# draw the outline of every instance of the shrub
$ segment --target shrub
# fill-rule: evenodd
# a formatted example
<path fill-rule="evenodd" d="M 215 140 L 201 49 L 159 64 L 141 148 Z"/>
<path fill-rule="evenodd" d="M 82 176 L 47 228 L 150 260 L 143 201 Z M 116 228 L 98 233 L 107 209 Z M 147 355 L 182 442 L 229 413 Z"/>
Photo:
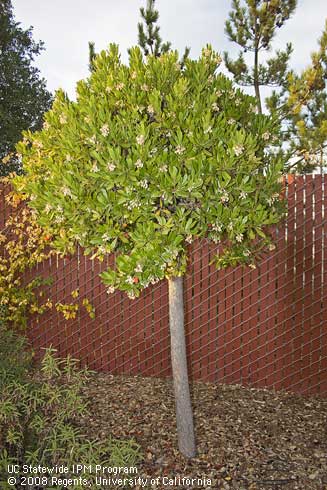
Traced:
<path fill-rule="evenodd" d="M 70 468 L 69 474 L 56 475 L 67 478 L 79 478 L 72 468 L 73 464 L 117 466 L 135 466 L 140 457 L 139 446 L 133 441 L 117 441 L 109 437 L 105 441 L 88 439 L 76 420 L 88 414 L 87 404 L 81 393 L 81 388 L 89 376 L 89 371 L 78 369 L 76 360 L 69 357 L 63 360 L 56 357 L 54 349 L 48 348 L 45 353 L 40 370 L 33 372 L 29 371 L 17 379 L 9 376 L 3 385 L 0 397 L 0 488 L 20 488 L 22 475 L 18 475 L 16 487 L 8 486 L 7 464 L 13 464 L 52 467 L 56 465 L 63 465 Z M 4 371 L 11 372 L 18 361 L 21 371 L 25 373 L 24 340 L 15 343 L 17 356 L 10 361 L 10 356 L 2 367 Z M 55 486 L 61 489 L 80 489 L 84 486 L 77 484 L 73 486 Z M 42 477 L 39 485 L 33 485 L 28 488 L 52 488 L 48 485 L 42 486 Z M 92 483 L 93 474 L 81 475 Z M 51 474 L 44 473 L 39 476 L 49 478 Z M 2 340 L 0 348 L 5 351 Z M 23 354 L 21 363 L 19 354 Z"/>
<path fill-rule="evenodd" d="M 24 202 L 23 196 L 12 190 L 6 196 L 6 206 L 9 211 L 9 216 L 5 223 L 4 228 L 0 230 L 0 324 L 10 324 L 16 328 L 21 330 L 26 327 L 29 314 L 42 314 L 49 309 L 54 308 L 61 313 L 66 320 L 76 317 L 79 307 L 77 300 L 79 296 L 78 289 L 72 292 L 72 298 L 77 301 L 65 304 L 58 302 L 54 304 L 51 299 L 50 291 L 47 291 L 50 297 L 47 297 L 44 287 L 52 285 L 52 277 L 46 278 L 36 275 L 31 280 L 26 280 L 26 274 L 39 263 L 44 261 L 56 253 L 51 248 L 51 236 L 37 224 L 35 214 Z M 87 298 L 83 298 L 81 303 L 91 318 L 95 318 L 95 309 Z M 0 179 L 5 185 L 9 185 L 10 179 Z"/>
<path fill-rule="evenodd" d="M 13 380 L 21 380 L 27 373 L 31 367 L 32 357 L 32 352 L 28 349 L 27 342 L 25 337 L 16 333 L 10 329 L 6 328 L 5 324 L 1 320 L 1 310 L 0 313 L 0 390 L 3 385 Z"/>
<path fill-rule="evenodd" d="M 42 284 L 49 284 L 51 280 L 35 277 L 29 281 L 24 281 L 24 273 L 53 254 L 49 249 L 44 230 L 36 223 L 35 214 L 27 207 L 22 204 L 22 195 L 11 190 L 6 196 L 6 205 L 11 211 L 3 229 L 0 230 L 0 322 L 11 323 L 18 329 L 26 326 L 27 317 L 28 313 L 41 313 L 52 306 L 49 300 L 40 305 L 40 299 L 36 292 L 38 287 Z M 3 183 L 8 184 L 8 179 L 2 179 Z"/>

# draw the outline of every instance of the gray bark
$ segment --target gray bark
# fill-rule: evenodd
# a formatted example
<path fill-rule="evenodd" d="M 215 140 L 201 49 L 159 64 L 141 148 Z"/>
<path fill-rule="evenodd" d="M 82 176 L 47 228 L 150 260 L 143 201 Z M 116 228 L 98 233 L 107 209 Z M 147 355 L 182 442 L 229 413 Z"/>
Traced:
<path fill-rule="evenodd" d="M 191 458 L 196 455 L 196 451 L 193 420 L 193 416 L 191 404 L 188 376 L 185 338 L 184 323 L 183 281 L 183 277 L 173 277 L 168 279 L 169 293 L 169 318 L 170 324 L 171 354 L 176 411 L 177 430 L 179 451 L 186 457 Z"/>

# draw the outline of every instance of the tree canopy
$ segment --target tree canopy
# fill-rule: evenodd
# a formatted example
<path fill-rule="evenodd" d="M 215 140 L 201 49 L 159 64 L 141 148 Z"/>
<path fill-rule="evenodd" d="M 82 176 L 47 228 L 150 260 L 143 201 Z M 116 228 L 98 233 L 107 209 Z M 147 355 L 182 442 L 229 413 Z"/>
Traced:
<path fill-rule="evenodd" d="M 19 162 L 12 153 L 16 144 L 21 138 L 22 131 L 28 129 L 33 131 L 41 127 L 44 112 L 50 108 L 51 96 L 47 90 L 45 80 L 40 77 L 40 72 L 33 64 L 35 58 L 43 49 L 43 42 L 35 42 L 32 38 L 32 28 L 25 30 L 14 19 L 12 4 L 10 0 L 0 0 L 0 176 L 20 168 Z M 5 162 L 1 161 L 5 158 Z"/>
<path fill-rule="evenodd" d="M 167 52 L 160 57 L 148 56 L 144 62 L 140 48 L 131 48 L 128 67 L 121 63 L 117 45 L 110 45 L 109 50 L 101 52 L 94 61 L 94 70 L 88 79 L 77 84 L 77 100 L 73 103 L 62 91 L 57 93 L 52 110 L 46 114 L 43 129 L 37 133 L 25 132 L 24 140 L 18 145 L 26 175 L 16 178 L 18 188 L 28 194 L 40 222 L 53 236 L 54 246 L 63 253 L 73 250 L 78 242 L 86 251 L 101 259 L 108 253 L 117 252 L 115 268 L 103 273 L 102 277 L 111 292 L 118 288 L 135 298 L 144 287 L 165 277 L 182 275 L 185 271 L 188 246 L 195 238 L 207 238 L 221 244 L 226 252 L 216 257 L 217 265 L 254 264 L 256 253 L 272 244 L 266 227 L 279 221 L 284 208 L 280 200 L 282 161 L 269 150 L 278 133 L 278 124 L 273 118 L 257 114 L 255 99 L 234 88 L 232 82 L 216 71 L 221 59 L 208 45 L 198 60 L 186 60 L 185 68 L 181 70 L 177 52 Z"/>

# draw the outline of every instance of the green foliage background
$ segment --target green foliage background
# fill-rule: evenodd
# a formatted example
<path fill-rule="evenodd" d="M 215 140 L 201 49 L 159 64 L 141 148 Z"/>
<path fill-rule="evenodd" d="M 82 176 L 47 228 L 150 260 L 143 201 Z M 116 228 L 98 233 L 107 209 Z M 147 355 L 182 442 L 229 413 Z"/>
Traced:
<path fill-rule="evenodd" d="M 15 144 L 21 139 L 22 131 L 28 129 L 35 130 L 41 128 L 44 112 L 50 108 L 51 102 L 51 94 L 47 91 L 45 80 L 40 77 L 40 72 L 33 64 L 35 57 L 40 54 L 43 48 L 42 42 L 35 42 L 32 38 L 32 29 L 24 29 L 15 20 L 11 0 L 0 0 L 0 175 L 6 175 L 12 171 L 21 171 L 20 163 L 14 154 L 10 155 L 3 164 L 2 159 L 14 152 Z"/>

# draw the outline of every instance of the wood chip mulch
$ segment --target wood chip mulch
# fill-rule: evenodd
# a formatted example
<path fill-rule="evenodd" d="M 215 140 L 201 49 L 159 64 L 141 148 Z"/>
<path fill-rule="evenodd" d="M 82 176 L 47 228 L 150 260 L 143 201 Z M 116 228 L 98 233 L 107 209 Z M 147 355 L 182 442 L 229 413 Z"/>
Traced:
<path fill-rule="evenodd" d="M 198 451 L 196 459 L 188 460 L 181 456 L 177 449 L 177 443 L 173 389 L 171 380 L 165 379 L 117 376 L 106 374 L 93 374 L 85 389 L 85 393 L 90 403 L 91 414 L 83 422 L 84 429 L 93 437 L 105 438 L 109 435 L 119 439 L 134 438 L 141 446 L 143 459 L 138 468 L 141 476 L 154 478 L 158 476 L 200 478 L 212 479 L 211 489 L 263 490 L 327 490 L 327 399 L 315 397 L 304 397 L 290 393 L 225 385 L 197 382 L 192 385 L 192 395 Z M 164 487 L 167 488 L 206 488 L 197 486 Z"/>

